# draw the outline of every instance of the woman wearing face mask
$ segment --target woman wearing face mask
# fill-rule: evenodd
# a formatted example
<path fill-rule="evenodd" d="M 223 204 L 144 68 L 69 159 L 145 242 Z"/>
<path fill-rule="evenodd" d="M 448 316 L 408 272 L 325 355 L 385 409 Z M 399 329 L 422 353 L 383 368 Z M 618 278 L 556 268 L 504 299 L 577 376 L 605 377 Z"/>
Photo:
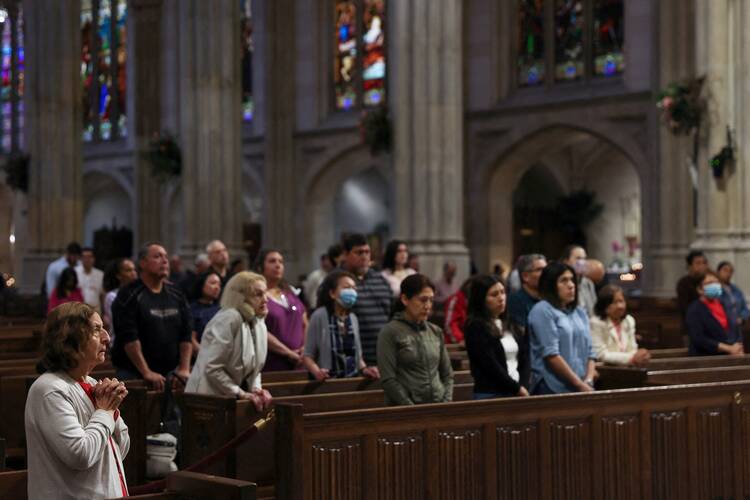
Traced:
<path fill-rule="evenodd" d="M 304 350 L 303 365 L 316 380 L 357 376 L 361 374 L 369 378 L 376 379 L 380 377 L 377 367 L 368 367 L 363 360 L 357 316 L 350 311 L 356 302 L 355 276 L 343 270 L 337 270 L 328 274 L 318 290 L 317 302 L 319 306 L 310 317 Z"/>
<path fill-rule="evenodd" d="M 686 318 L 686 323 L 690 340 L 689 351 L 690 356 L 700 356 L 721 354 L 738 355 L 744 355 L 742 340 L 736 327 L 736 320 L 731 308 L 725 306 L 721 300 L 723 291 L 722 287 L 717 275 L 713 271 L 709 270 L 697 288 L 699 299 L 694 301 L 687 309 Z"/>
<path fill-rule="evenodd" d="M 453 373 L 445 345 L 442 330 L 427 320 L 432 310 L 434 295 L 434 286 L 426 276 L 415 274 L 404 279 L 401 284 L 401 295 L 394 308 L 394 315 L 390 322 L 385 325 L 378 335 L 377 358 L 387 405 L 410 405 L 424 403 L 448 402 L 452 400 L 453 384 Z"/>
<path fill-rule="evenodd" d="M 528 382 L 528 354 L 525 339 L 504 329 L 500 317 L 506 310 L 506 294 L 504 285 L 496 275 L 484 275 L 473 278 L 469 287 L 468 318 L 464 326 L 465 342 L 474 381 L 474 399 L 486 399 L 513 396 L 530 396 L 527 390 Z"/>
<path fill-rule="evenodd" d="M 272 397 L 261 385 L 261 371 L 265 362 L 267 353 L 267 332 L 264 319 L 268 312 L 268 299 L 266 295 L 266 280 L 260 275 L 249 272 L 240 272 L 229 280 L 220 301 L 221 309 L 206 326 L 201 342 L 201 347 L 194 367 L 185 388 L 185 392 L 229 396 L 252 401 L 257 411 L 263 411 L 271 405 Z"/>
<path fill-rule="evenodd" d="M 592 341 L 598 360 L 608 364 L 617 365 L 624 365 L 645 366 L 651 358 L 648 350 L 638 348 L 635 336 L 636 331 L 634 318 L 626 312 L 626 303 L 623 291 L 620 287 L 613 285 L 606 285 L 600 290 L 595 308 L 595 316 L 591 317 L 590 322 Z"/>

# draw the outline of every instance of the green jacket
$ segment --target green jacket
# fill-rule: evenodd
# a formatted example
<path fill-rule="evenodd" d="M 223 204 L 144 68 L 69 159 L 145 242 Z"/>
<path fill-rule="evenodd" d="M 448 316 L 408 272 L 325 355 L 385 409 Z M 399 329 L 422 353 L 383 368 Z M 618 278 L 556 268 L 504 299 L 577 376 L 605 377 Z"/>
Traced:
<path fill-rule="evenodd" d="M 428 321 L 419 325 L 405 319 L 402 313 L 397 313 L 392 320 L 383 327 L 378 336 L 377 352 L 378 366 L 385 395 L 386 405 L 409 405 L 423 403 L 433 403 L 451 401 L 453 390 L 453 373 L 445 345 L 442 330 Z"/>

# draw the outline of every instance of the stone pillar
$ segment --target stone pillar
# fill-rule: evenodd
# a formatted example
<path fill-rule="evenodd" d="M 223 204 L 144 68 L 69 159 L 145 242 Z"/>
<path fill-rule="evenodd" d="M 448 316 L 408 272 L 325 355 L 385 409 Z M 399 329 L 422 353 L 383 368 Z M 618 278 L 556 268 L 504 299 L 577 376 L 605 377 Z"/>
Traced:
<path fill-rule="evenodd" d="M 239 4 L 236 0 L 183 0 L 173 3 L 179 24 L 179 137 L 182 150 L 182 192 L 184 216 L 184 234 L 180 254 L 189 258 L 202 251 L 209 241 L 217 238 L 223 240 L 233 255 L 239 255 L 241 236 L 241 161 L 240 146 L 241 124 Z"/>
<path fill-rule="evenodd" d="M 392 3 L 391 12 L 395 20 L 389 53 L 396 64 L 390 78 L 395 82 L 391 109 L 394 115 L 395 147 L 394 163 L 396 200 L 396 236 L 409 242 L 410 249 L 420 255 L 421 271 L 434 279 L 440 276 L 443 263 L 448 259 L 456 261 L 459 267 L 459 281 L 469 275 L 469 256 L 464 241 L 463 196 L 464 134 L 462 48 L 463 27 L 461 2 L 457 0 L 404 0 Z"/>
<path fill-rule="evenodd" d="M 750 269 L 745 265 L 750 257 L 750 215 L 746 203 L 750 196 L 750 176 L 746 170 L 750 157 L 750 147 L 747 143 L 750 121 L 746 116 L 750 110 L 746 97 L 750 89 L 747 66 L 750 62 L 750 39 L 746 33 L 744 22 L 750 20 L 750 7 L 747 3 L 724 0 L 714 0 L 710 2 L 696 1 L 697 41 L 696 61 L 698 73 L 706 76 L 705 93 L 708 100 L 708 111 L 703 130 L 699 160 L 699 223 L 693 247 L 705 250 L 713 267 L 721 260 L 734 261 L 736 272 L 735 281 L 744 289 L 750 288 Z M 735 142 L 735 162 L 726 169 L 721 179 L 714 179 L 709 162 L 727 143 L 726 129 L 728 125 L 733 130 Z"/>
<path fill-rule="evenodd" d="M 297 198 L 294 179 L 295 80 L 295 37 L 289 21 L 295 17 L 295 0 L 276 0 L 272 2 L 261 2 L 259 9 L 254 12 L 265 27 L 265 58 L 268 63 L 264 68 L 266 85 L 265 106 L 264 176 L 266 196 L 263 225 L 263 246 L 277 248 L 285 256 L 286 276 L 295 277 L 300 271 L 300 253 L 293 228 L 299 227 L 295 220 L 295 202 Z"/>
<path fill-rule="evenodd" d="M 134 201 L 137 216 L 135 226 L 134 243 L 137 248 L 147 241 L 162 241 L 164 237 L 163 233 L 162 200 L 164 190 L 151 174 L 150 166 L 144 155 L 154 134 L 161 132 L 161 99 L 162 57 L 168 57 L 163 50 L 154 50 L 162 45 L 162 0 L 131 0 L 129 4 L 130 13 L 128 17 L 128 38 L 130 58 L 128 63 L 129 93 L 132 112 L 127 113 L 132 119 L 131 129 L 133 133 L 136 197 Z"/>
<path fill-rule="evenodd" d="M 688 166 L 693 150 L 692 138 L 674 135 L 660 122 L 661 118 L 654 107 L 654 118 L 657 149 L 654 153 L 657 167 L 657 189 L 651 189 L 643 185 L 642 212 L 657 213 L 657 217 L 643 218 L 645 224 L 648 218 L 652 223 L 643 226 L 644 256 L 644 294 L 651 296 L 672 297 L 676 295 L 675 287 L 677 281 L 685 272 L 684 259 L 694 235 L 693 216 L 694 207 L 692 182 Z M 665 0 L 658 3 L 658 54 L 653 67 L 657 75 L 657 88 L 663 88 L 674 81 L 682 80 L 695 75 L 694 52 L 693 44 L 696 39 L 693 25 L 695 13 L 691 5 L 678 0 Z"/>
<path fill-rule="evenodd" d="M 62 254 L 67 243 L 82 238 L 82 100 L 80 76 L 80 0 L 24 0 L 26 44 L 25 103 L 25 134 L 27 151 L 30 157 L 26 254 L 23 258 L 20 280 L 22 292 L 38 291 L 48 264 Z"/>

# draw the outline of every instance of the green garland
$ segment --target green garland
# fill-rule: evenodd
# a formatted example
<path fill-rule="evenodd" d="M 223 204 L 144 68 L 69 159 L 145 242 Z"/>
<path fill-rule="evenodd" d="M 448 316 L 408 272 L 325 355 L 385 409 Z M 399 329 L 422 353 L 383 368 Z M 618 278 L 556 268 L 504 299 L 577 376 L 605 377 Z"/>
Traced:
<path fill-rule="evenodd" d="M 657 95 L 657 107 L 661 112 L 663 121 L 674 135 L 688 135 L 699 128 L 705 107 L 705 103 L 701 95 L 704 77 L 691 79 L 683 82 L 674 82 L 670 84 Z"/>
<path fill-rule="evenodd" d="M 170 134 L 165 132 L 161 134 L 156 134 L 149 144 L 149 147 L 145 155 L 151 166 L 151 175 L 161 182 L 165 182 L 173 178 L 181 176 L 182 164 L 181 150 L 175 138 Z"/>
<path fill-rule="evenodd" d="M 29 155 L 21 153 L 12 153 L 6 160 L 5 164 L 2 167 L 6 175 L 6 183 L 12 190 L 27 193 L 29 185 L 29 165 L 30 159 Z"/>
<path fill-rule="evenodd" d="M 371 154 L 374 156 L 382 152 L 390 152 L 392 145 L 392 127 L 388 111 L 385 106 L 380 106 L 370 110 L 363 111 L 360 123 L 360 131 L 362 142 L 369 146 Z"/>

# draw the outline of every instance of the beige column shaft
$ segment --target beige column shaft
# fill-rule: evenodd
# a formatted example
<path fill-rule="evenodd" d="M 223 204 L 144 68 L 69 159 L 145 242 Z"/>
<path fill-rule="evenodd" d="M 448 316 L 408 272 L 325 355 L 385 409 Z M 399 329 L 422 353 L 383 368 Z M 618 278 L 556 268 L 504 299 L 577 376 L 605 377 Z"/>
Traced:
<path fill-rule="evenodd" d="M 432 277 L 439 277 L 444 260 L 456 260 L 462 275 L 467 275 L 469 259 L 464 240 L 463 213 L 463 164 L 464 160 L 463 129 L 462 9 L 460 0 L 403 0 L 392 5 L 395 28 L 391 41 L 396 48 L 390 51 L 394 60 L 395 95 L 392 103 L 395 131 L 396 235 L 410 242 L 411 250 L 421 255 L 422 272 Z"/>
<path fill-rule="evenodd" d="M 38 290 L 48 263 L 61 255 L 66 243 L 82 238 L 82 160 L 81 156 L 82 110 L 80 72 L 80 2 L 76 0 L 25 0 L 23 4 L 25 20 L 25 44 L 26 63 L 24 104 L 26 109 L 25 130 L 26 145 L 30 159 L 26 253 L 22 263 L 21 284 L 25 291 Z"/>

